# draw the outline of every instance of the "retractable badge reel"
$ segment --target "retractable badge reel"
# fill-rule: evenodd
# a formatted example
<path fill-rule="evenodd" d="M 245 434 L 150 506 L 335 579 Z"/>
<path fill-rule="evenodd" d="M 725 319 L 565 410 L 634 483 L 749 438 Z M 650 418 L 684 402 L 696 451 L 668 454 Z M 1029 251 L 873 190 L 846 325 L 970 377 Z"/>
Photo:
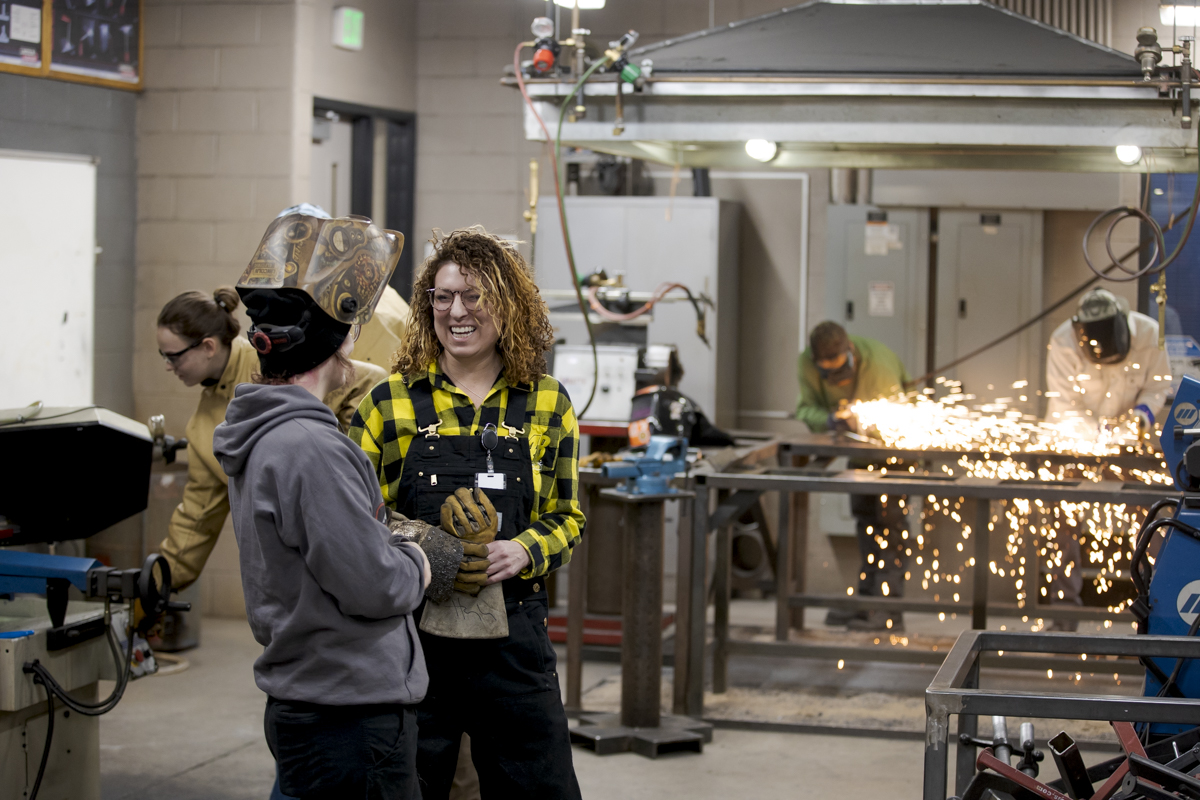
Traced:
<path fill-rule="evenodd" d="M 476 473 L 476 488 L 483 489 L 495 489 L 502 490 L 506 489 L 506 475 L 502 473 L 495 473 L 492 452 L 498 444 L 498 433 L 494 424 L 488 423 L 484 428 L 481 434 L 481 443 L 487 454 L 487 473 Z"/>

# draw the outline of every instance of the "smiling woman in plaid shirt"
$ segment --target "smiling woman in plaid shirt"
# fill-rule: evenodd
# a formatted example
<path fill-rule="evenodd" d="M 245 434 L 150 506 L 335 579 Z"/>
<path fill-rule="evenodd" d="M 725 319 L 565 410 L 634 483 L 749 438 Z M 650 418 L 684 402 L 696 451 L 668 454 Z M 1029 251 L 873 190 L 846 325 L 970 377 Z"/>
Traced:
<path fill-rule="evenodd" d="M 404 516 L 453 528 L 442 507 L 464 504 L 475 529 L 449 531 L 476 535 L 479 561 L 465 555 L 454 603 L 472 616 L 475 603 L 492 594 L 506 608 L 507 634 L 494 638 L 459 638 L 429 624 L 438 610 L 429 605 L 422 621 L 421 640 L 430 676 L 430 688 L 418 711 L 419 736 L 418 771 L 425 800 L 445 798 L 449 793 L 463 731 L 468 734 L 483 797 L 579 798 L 556 670 L 556 655 L 548 639 L 546 576 L 566 562 L 585 525 L 578 501 L 578 423 L 569 398 L 559 382 L 545 374 L 545 353 L 554 341 L 547 311 L 528 266 L 514 245 L 475 227 L 439 238 L 414 283 L 411 322 L 390 376 L 363 400 L 348 432 L 375 465 L 385 503 Z"/>

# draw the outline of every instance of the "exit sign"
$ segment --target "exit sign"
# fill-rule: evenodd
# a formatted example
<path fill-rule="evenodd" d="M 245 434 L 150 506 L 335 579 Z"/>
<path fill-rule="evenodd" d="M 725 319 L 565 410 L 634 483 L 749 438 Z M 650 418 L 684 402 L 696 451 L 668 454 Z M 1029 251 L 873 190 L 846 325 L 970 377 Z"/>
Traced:
<path fill-rule="evenodd" d="M 363 46 L 364 24 L 365 15 L 363 11 L 352 7 L 344 6 L 334 9 L 332 37 L 333 44 L 340 48 L 356 51 L 362 50 Z"/>

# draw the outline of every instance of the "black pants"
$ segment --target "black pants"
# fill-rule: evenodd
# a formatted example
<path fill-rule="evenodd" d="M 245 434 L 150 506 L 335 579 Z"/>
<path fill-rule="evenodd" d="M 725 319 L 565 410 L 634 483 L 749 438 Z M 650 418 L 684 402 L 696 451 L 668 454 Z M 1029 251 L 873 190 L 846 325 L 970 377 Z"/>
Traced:
<path fill-rule="evenodd" d="M 415 709 L 411 706 L 381 705 L 340 707 L 282 701 L 268 697 L 264 723 L 267 742 L 277 762 L 280 787 L 284 794 L 298 798 L 363 798 L 367 800 L 417 800 L 421 798 L 416 774 L 417 722 Z"/>
<path fill-rule="evenodd" d="M 910 542 L 901 536 L 907 528 L 907 519 L 899 504 L 900 496 L 890 495 L 886 504 L 881 502 L 879 495 L 864 495 L 852 494 L 850 498 L 851 510 L 856 522 L 856 531 L 860 554 L 860 569 L 857 593 L 862 596 L 883 596 L 882 585 L 888 583 L 888 596 L 901 598 L 904 594 L 904 576 L 907 559 L 904 551 Z M 882 547 L 876 537 L 880 537 L 887 542 L 887 548 Z"/>
<path fill-rule="evenodd" d="M 556 657 L 546 630 L 547 605 L 544 599 L 528 599 L 521 603 L 507 602 L 509 637 L 499 640 L 457 640 L 420 633 L 430 676 L 430 690 L 418 709 L 419 747 L 417 764 L 423 800 L 447 799 L 455 772 L 462 733 L 470 735 L 472 760 L 477 770 L 483 800 L 522 798 L 577 800 L 581 795 L 574 769 L 567 721 L 556 674 Z"/>

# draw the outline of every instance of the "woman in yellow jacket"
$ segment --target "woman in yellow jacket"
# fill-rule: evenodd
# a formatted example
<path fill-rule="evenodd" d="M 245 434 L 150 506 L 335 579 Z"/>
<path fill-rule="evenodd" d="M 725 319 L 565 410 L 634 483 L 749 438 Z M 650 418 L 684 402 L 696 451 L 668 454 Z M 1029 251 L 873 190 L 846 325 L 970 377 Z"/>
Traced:
<path fill-rule="evenodd" d="M 197 579 L 213 549 L 229 511 L 227 478 L 214 456 L 212 446 L 214 429 L 223 419 L 236 385 L 249 382 L 259 370 L 258 354 L 245 337 L 239 336 L 240 326 L 234 314 L 240 300 L 233 287 L 220 287 L 211 297 L 199 292 L 183 293 L 166 304 L 158 316 L 156 337 L 160 354 L 172 372 L 187 386 L 203 385 L 198 408 L 187 424 L 188 477 L 182 502 L 175 508 L 160 550 L 169 562 L 174 587 L 185 588 Z M 384 316 L 378 314 L 364 327 L 360 339 L 372 344 L 364 353 L 356 352 L 354 377 L 346 386 L 325 398 L 324 403 L 333 410 L 344 430 L 362 399 L 373 386 L 388 377 L 382 366 L 390 363 L 392 344 L 403 334 L 403 319 L 398 312 Z"/>

